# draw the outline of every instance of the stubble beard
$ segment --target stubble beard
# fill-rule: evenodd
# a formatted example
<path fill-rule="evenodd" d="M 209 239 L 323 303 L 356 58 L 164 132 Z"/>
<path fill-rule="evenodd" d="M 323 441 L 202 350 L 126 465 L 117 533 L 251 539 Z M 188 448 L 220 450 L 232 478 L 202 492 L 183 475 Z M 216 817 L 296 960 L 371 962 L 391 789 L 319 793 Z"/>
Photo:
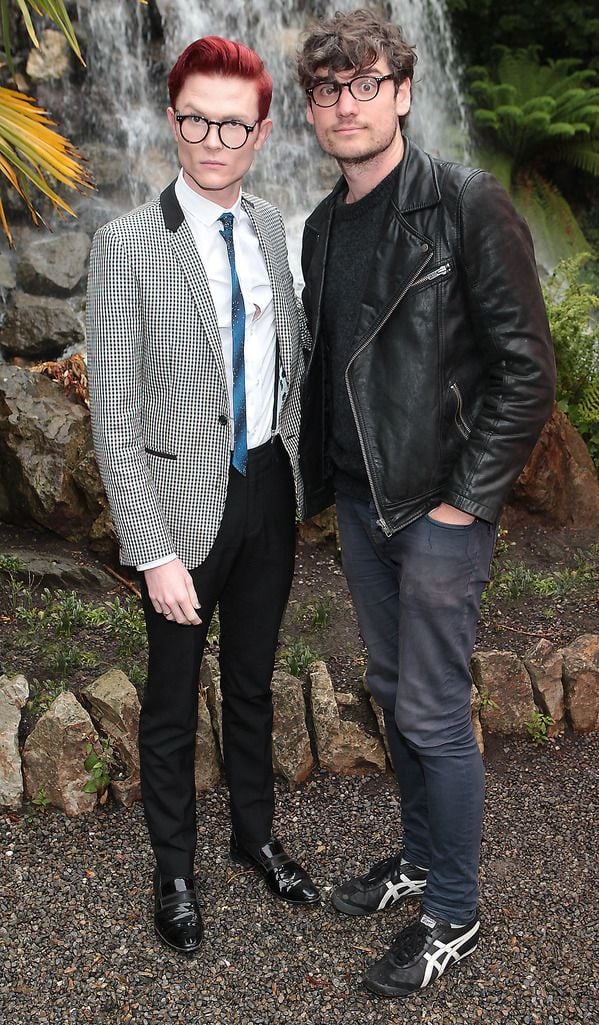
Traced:
<path fill-rule="evenodd" d="M 382 156 L 391 148 L 394 143 L 398 133 L 401 133 L 400 124 L 398 119 L 396 128 L 394 132 L 388 136 L 386 140 L 373 145 L 370 149 L 363 153 L 352 156 L 346 156 L 336 152 L 334 145 L 329 149 L 329 153 L 337 160 L 341 170 L 364 166 Z"/>

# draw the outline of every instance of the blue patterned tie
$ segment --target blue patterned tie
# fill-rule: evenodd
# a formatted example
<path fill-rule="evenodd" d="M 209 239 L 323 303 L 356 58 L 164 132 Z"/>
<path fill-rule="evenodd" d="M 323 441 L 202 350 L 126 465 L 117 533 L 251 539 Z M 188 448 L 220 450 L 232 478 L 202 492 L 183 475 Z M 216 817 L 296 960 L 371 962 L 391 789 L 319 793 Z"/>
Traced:
<path fill-rule="evenodd" d="M 234 444 L 232 464 L 242 475 L 246 475 L 247 465 L 246 395 L 245 388 L 244 348 L 245 324 L 245 307 L 236 269 L 233 236 L 233 215 L 225 212 L 219 219 L 223 225 L 223 230 L 219 232 L 225 241 L 230 266 L 232 290 L 232 351 Z"/>

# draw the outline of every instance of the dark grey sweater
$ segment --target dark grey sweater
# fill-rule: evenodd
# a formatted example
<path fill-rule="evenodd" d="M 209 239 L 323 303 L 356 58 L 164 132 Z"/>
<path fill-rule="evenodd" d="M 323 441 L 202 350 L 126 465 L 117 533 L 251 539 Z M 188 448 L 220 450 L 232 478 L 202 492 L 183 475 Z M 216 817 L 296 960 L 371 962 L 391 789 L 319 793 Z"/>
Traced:
<path fill-rule="evenodd" d="M 328 399 L 330 406 L 330 430 L 328 455 L 333 464 L 335 489 L 367 502 L 372 497 L 348 395 L 344 374 L 353 348 L 355 326 L 368 276 L 398 173 L 397 166 L 380 184 L 360 200 L 352 204 L 345 203 L 347 192 L 340 194 L 334 213 L 328 251 L 323 302 L 324 324 L 327 358 Z"/>

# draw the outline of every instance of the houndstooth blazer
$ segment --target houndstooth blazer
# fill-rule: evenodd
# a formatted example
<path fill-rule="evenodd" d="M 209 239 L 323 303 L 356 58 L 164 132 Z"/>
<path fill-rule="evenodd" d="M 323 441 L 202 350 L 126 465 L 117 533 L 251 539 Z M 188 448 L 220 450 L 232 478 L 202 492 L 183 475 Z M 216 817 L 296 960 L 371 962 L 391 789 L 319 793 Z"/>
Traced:
<path fill-rule="evenodd" d="M 215 310 L 207 277 L 171 182 L 159 198 L 103 226 L 94 236 L 90 259 L 87 306 L 88 371 L 94 447 L 120 545 L 121 562 L 140 566 L 175 552 L 189 569 L 199 565 L 210 551 L 221 523 L 226 497 L 232 438 L 224 361 Z M 303 311 L 295 295 L 289 268 L 283 223 L 278 210 L 257 197 L 243 195 L 243 205 L 252 222 L 264 256 L 272 288 L 281 370 L 288 388 L 278 426 L 294 472 L 298 506 L 302 509 L 303 497 L 298 465 L 299 401 L 302 344 L 307 336 Z"/>

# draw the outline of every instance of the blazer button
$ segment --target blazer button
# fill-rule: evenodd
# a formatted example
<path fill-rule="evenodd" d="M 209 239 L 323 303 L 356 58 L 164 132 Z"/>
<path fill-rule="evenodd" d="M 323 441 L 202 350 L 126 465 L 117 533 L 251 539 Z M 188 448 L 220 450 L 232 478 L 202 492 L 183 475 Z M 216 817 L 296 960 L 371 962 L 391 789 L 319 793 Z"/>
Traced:
<path fill-rule="evenodd" d="M 219 424 L 223 425 L 227 425 L 228 421 L 228 417 L 224 414 L 220 414 L 222 415 L 219 415 L 218 420 Z"/>

